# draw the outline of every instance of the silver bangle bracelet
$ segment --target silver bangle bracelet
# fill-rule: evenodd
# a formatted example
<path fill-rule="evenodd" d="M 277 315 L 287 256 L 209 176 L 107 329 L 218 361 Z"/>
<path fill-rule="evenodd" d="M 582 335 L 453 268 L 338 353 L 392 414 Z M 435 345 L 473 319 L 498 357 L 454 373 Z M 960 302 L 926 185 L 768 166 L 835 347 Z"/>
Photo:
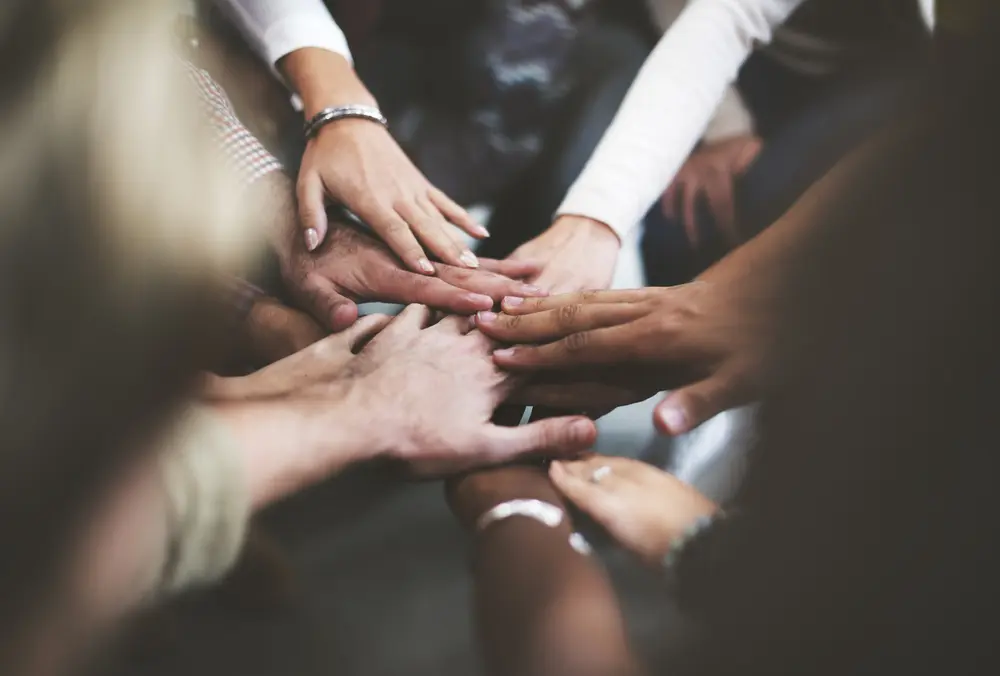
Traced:
<path fill-rule="evenodd" d="M 555 505 L 537 499 L 516 499 L 498 504 L 480 516 L 476 521 L 475 531 L 479 534 L 493 524 L 515 516 L 520 516 L 533 519 L 553 529 L 562 523 L 564 516 L 564 511 Z"/>
<path fill-rule="evenodd" d="M 389 122 L 377 107 L 364 105 L 346 105 L 342 106 L 326 108 L 314 115 L 304 128 L 304 133 L 307 140 L 311 140 L 323 127 L 335 121 L 347 118 L 364 119 L 372 121 L 387 127 Z"/>
<path fill-rule="evenodd" d="M 478 535 L 494 524 L 516 516 L 530 518 L 550 528 L 558 527 L 562 523 L 565 513 L 560 507 L 540 500 L 532 499 L 515 499 L 497 505 L 480 516 L 476 522 L 475 531 Z M 573 550 L 584 556 L 589 556 L 592 552 L 592 548 L 585 538 L 578 532 L 573 532 L 569 537 L 568 543 Z"/>

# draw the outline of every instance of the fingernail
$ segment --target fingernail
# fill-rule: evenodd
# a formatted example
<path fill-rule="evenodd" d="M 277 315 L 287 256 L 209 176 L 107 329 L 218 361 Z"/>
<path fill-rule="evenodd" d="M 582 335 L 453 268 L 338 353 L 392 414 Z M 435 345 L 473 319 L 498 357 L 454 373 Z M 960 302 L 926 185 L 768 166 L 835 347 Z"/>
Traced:
<path fill-rule="evenodd" d="M 490 237 L 490 231 L 480 225 L 475 228 L 476 233 L 482 237 L 486 238 Z"/>
<path fill-rule="evenodd" d="M 508 296 L 503 299 L 502 304 L 508 307 L 517 307 L 523 304 L 524 299 L 519 297 Z"/>
<path fill-rule="evenodd" d="M 493 312 L 489 311 L 482 311 L 477 314 L 477 321 L 484 323 L 489 323 L 495 321 L 498 315 Z"/>
<path fill-rule="evenodd" d="M 531 285 L 522 285 L 522 288 L 526 294 L 536 296 L 546 296 L 549 294 L 545 290 L 539 287 Z M 519 304 L 524 301 L 518 297 L 517 304 Z"/>
<path fill-rule="evenodd" d="M 471 268 L 478 268 L 480 264 L 476 256 L 472 252 L 467 250 L 461 254 L 460 259 L 464 264 Z"/>
<path fill-rule="evenodd" d="M 319 238 L 317 230 L 313 228 L 309 228 L 305 230 L 304 236 L 307 250 L 311 252 L 318 248 L 319 244 Z"/>
<path fill-rule="evenodd" d="M 434 273 L 435 269 L 432 263 L 426 258 L 421 258 L 418 262 L 418 267 L 424 272 L 430 274 Z"/>
<path fill-rule="evenodd" d="M 668 407 L 663 409 L 660 415 L 662 421 L 667 430 L 673 434 L 678 434 L 686 430 L 687 422 L 687 417 L 685 413 L 682 409 L 675 407 Z"/>
<path fill-rule="evenodd" d="M 571 424 L 571 430 L 572 434 L 575 439 L 582 439 L 588 436 L 592 429 L 592 423 L 584 420 L 579 420 Z"/>
<path fill-rule="evenodd" d="M 504 358 L 513 358 L 516 353 L 516 348 L 507 348 L 503 349 L 497 350 L 493 353 L 495 357 Z"/>
<path fill-rule="evenodd" d="M 492 308 L 494 303 L 493 299 L 489 296 L 478 294 L 468 294 L 466 297 L 469 302 L 485 310 Z"/>

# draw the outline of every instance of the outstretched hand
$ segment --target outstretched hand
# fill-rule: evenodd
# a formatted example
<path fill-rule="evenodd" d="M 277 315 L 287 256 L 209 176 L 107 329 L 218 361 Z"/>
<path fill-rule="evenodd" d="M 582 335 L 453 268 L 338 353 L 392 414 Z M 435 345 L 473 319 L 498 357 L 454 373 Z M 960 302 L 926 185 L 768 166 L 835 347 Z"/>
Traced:
<path fill-rule="evenodd" d="M 500 342 L 515 345 L 495 352 L 496 364 L 510 372 L 535 375 L 529 386 L 519 397 L 533 404 L 559 405 L 576 411 L 641 400 L 660 390 L 675 390 L 656 408 L 655 421 L 662 433 L 674 434 L 684 433 L 726 409 L 751 401 L 757 393 L 761 364 L 761 340 L 765 326 L 752 310 L 753 306 L 731 296 L 728 287 L 707 282 L 696 282 L 678 287 L 580 293 L 541 299 L 505 299 L 502 314 L 486 312 L 477 315 L 478 329 Z"/>

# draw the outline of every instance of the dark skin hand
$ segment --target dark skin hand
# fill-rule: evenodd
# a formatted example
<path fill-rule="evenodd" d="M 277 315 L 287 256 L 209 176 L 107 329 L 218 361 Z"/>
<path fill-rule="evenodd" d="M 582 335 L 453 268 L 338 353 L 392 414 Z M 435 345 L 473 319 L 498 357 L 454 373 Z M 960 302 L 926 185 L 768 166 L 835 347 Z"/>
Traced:
<path fill-rule="evenodd" d="M 482 313 L 476 321 L 481 330 L 497 340 L 518 345 L 495 352 L 496 364 L 510 371 L 542 373 L 541 378 L 521 392 L 520 399 L 538 404 L 569 406 L 571 410 L 602 408 L 609 404 L 638 402 L 660 390 L 678 388 L 656 409 L 655 420 L 660 431 L 670 434 L 684 433 L 719 412 L 752 399 L 755 390 L 750 385 L 761 349 L 752 342 L 762 333 L 736 302 L 709 282 L 698 282 L 678 287 L 582 293 L 504 304 L 504 314 Z M 557 379 L 545 381 L 548 374 L 555 374 Z"/>
<path fill-rule="evenodd" d="M 675 435 L 688 431 L 726 409 L 752 401 L 762 392 L 767 348 L 788 271 L 802 255 L 809 255 L 808 244 L 845 178 L 872 150 L 868 145 L 846 159 L 817 184 L 779 221 L 705 272 L 695 282 L 671 288 L 584 292 L 540 299 L 505 299 L 500 316 L 488 311 L 477 316 L 479 330 L 497 340 L 514 345 L 493 354 L 499 367 L 534 377 L 518 396 L 522 402 L 586 411 L 605 407 L 617 397 L 621 403 L 643 400 L 654 390 L 674 389 L 657 407 L 653 419 L 660 432 Z"/>

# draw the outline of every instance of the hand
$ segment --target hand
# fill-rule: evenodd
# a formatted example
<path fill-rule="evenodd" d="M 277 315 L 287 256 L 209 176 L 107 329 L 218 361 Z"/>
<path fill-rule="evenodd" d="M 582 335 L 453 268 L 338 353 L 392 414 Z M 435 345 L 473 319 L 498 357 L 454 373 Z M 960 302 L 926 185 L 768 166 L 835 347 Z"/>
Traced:
<path fill-rule="evenodd" d="M 550 468 L 550 478 L 561 493 L 608 531 L 613 538 L 651 567 L 660 567 L 674 540 L 699 519 L 718 511 L 719 507 L 695 489 L 667 473 L 640 461 L 616 457 L 593 456 L 583 460 L 564 462 L 554 461 Z M 594 472 L 603 467 L 611 469 L 596 484 L 593 479 Z"/>
<path fill-rule="evenodd" d="M 353 226 L 334 223 L 322 247 L 310 254 L 299 241 L 286 242 L 279 252 L 284 278 L 299 304 L 334 331 L 350 326 L 357 317 L 356 301 L 371 300 L 399 303 L 421 303 L 444 311 L 467 315 L 490 308 L 505 296 L 534 297 L 545 295 L 539 288 L 513 279 L 528 276 L 538 272 L 538 265 L 529 261 L 495 261 L 483 259 L 480 270 L 469 270 L 443 264 L 435 264 L 436 276 L 431 277 L 414 273 L 402 268 L 399 261 L 384 244 Z"/>
<path fill-rule="evenodd" d="M 496 344 L 474 329 L 469 318 L 450 317 L 430 327 L 431 312 L 424 306 L 410 306 L 362 350 L 348 366 L 356 379 L 351 391 L 369 421 L 373 447 L 384 449 L 388 456 L 404 461 L 418 475 L 443 475 L 506 462 L 527 454 L 565 455 L 579 452 L 589 447 L 596 438 L 596 429 L 589 419 L 577 417 L 554 418 L 518 427 L 499 427 L 489 420 L 514 386 L 514 379 L 496 368 L 490 354 Z"/>
<path fill-rule="evenodd" d="M 299 393 L 314 392 L 320 389 L 332 387 L 359 350 L 391 321 L 391 317 L 384 315 L 371 315 L 360 319 L 348 329 L 313 342 L 264 368 L 246 376 L 230 378 L 209 377 L 203 396 L 216 401 L 232 401 L 273 398 Z"/>
<path fill-rule="evenodd" d="M 620 247 L 617 235 L 606 225 L 587 218 L 575 216 L 562 216 L 544 233 L 515 250 L 509 258 L 514 261 L 537 261 L 542 263 L 543 269 L 530 279 L 533 284 L 551 293 L 564 293 L 594 289 L 605 289 L 611 284 Z"/>
<path fill-rule="evenodd" d="M 325 126 L 308 145 L 301 164 L 297 189 L 303 235 L 308 251 L 316 250 L 327 236 L 326 197 L 347 207 L 374 230 L 411 271 L 430 275 L 435 272 L 421 244 L 446 264 L 466 268 L 478 268 L 477 257 L 469 250 L 451 224 L 478 238 L 488 237 L 488 231 L 472 219 L 467 212 L 427 181 L 383 127 L 368 120 L 340 120 Z"/>
<path fill-rule="evenodd" d="M 750 134 L 708 144 L 694 152 L 680 170 L 671 186 L 662 197 L 661 205 L 664 215 L 674 220 L 682 213 L 682 222 L 692 247 L 697 248 L 699 244 L 698 202 L 705 196 L 714 221 L 732 247 L 742 240 L 737 229 L 734 196 L 734 184 L 736 179 L 746 171 L 759 154 L 763 146 L 762 140 L 755 135 Z"/>
<path fill-rule="evenodd" d="M 481 331 L 501 342 L 517 345 L 494 353 L 498 365 L 511 372 L 557 374 L 572 381 L 577 372 L 582 382 L 595 382 L 639 392 L 677 388 L 656 409 L 654 416 L 657 427 L 666 434 L 683 434 L 725 409 L 750 401 L 758 392 L 765 332 L 769 324 L 762 305 L 743 295 L 740 285 L 700 281 L 678 287 L 580 293 L 543 299 L 504 300 L 504 314 L 480 313 L 476 322 Z M 572 401 L 573 391 L 564 393 L 567 402 Z M 576 389 L 573 381 L 565 389 Z"/>

